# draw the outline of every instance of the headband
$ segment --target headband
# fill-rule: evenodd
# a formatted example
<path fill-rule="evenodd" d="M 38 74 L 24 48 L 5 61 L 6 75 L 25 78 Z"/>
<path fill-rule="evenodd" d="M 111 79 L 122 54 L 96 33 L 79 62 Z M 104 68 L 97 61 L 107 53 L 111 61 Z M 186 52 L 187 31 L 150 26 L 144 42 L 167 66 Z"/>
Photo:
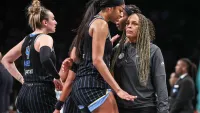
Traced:
<path fill-rule="evenodd" d="M 106 4 L 102 6 L 101 7 L 101 8 L 110 7 L 121 6 L 119 5 L 125 4 L 124 0 L 108 0 L 110 1 Z"/>
<path fill-rule="evenodd" d="M 135 12 L 129 9 L 131 8 L 128 8 L 126 5 L 124 10 L 126 11 L 126 12 L 128 16 L 129 16 Z"/>

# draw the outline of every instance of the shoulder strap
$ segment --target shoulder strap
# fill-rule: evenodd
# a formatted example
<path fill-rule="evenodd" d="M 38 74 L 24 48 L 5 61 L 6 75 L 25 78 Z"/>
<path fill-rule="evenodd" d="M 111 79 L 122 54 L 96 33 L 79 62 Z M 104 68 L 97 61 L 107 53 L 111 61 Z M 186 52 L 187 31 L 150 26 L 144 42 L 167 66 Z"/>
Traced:
<path fill-rule="evenodd" d="M 33 44 L 35 44 L 36 41 L 39 37 L 40 36 L 45 34 L 37 34 L 36 38 L 35 39 Z"/>
<path fill-rule="evenodd" d="M 89 27 L 96 19 L 100 19 L 105 20 L 102 16 L 98 15 L 95 15 L 93 19 L 89 24 Z"/>
<path fill-rule="evenodd" d="M 102 16 L 98 15 L 95 15 L 93 20 L 89 23 L 89 27 L 96 19 L 100 19 L 105 20 Z M 111 40 L 110 30 L 107 37 L 110 39 L 108 40 Z"/>

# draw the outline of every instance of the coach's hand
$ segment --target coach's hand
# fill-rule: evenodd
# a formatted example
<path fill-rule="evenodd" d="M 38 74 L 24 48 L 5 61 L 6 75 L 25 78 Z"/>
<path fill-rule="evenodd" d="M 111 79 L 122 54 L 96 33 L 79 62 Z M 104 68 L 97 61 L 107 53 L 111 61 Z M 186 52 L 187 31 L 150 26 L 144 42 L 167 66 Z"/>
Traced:
<path fill-rule="evenodd" d="M 133 96 L 129 94 L 121 89 L 116 92 L 118 96 L 122 99 L 124 99 L 130 101 L 134 101 L 135 98 L 136 100 L 137 96 Z"/>

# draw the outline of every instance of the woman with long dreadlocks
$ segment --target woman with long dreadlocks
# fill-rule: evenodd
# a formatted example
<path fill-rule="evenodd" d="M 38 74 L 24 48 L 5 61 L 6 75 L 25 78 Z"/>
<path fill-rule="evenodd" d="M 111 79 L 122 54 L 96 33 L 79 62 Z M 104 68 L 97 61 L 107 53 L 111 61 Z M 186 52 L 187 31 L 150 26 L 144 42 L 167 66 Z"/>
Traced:
<path fill-rule="evenodd" d="M 79 113 L 81 112 L 75 104 L 70 95 L 70 91 L 66 92 L 68 90 L 66 89 L 71 89 L 72 83 L 73 83 L 74 75 L 71 74 L 76 74 L 73 72 L 76 72 L 76 69 L 71 69 L 74 71 L 69 71 L 69 75 L 68 76 L 65 71 L 65 74 L 60 74 L 62 80 L 66 83 L 63 88 L 63 90 L 61 96 L 59 100 L 61 101 L 65 101 L 65 103 L 63 107 L 63 109 L 64 113 Z M 141 13 L 140 9 L 137 6 L 133 5 L 126 5 L 125 8 L 124 12 L 123 17 L 118 20 L 120 21 L 116 23 L 117 25 L 117 27 L 119 31 L 123 31 L 125 28 L 125 26 L 126 20 L 129 18 L 127 17 L 133 13 Z M 74 51 L 76 49 L 75 44 L 77 36 L 73 41 L 73 42 L 69 50 L 69 53 L 73 53 L 72 51 L 74 47 Z M 119 37 L 114 36 L 113 38 L 112 36 L 111 42 L 114 43 L 114 41 Z M 75 57 L 75 55 L 71 54 L 70 56 L 73 60 Z M 74 63 L 75 66 L 72 66 L 77 68 L 77 62 L 76 64 Z M 59 111 L 57 110 L 56 109 L 54 113 L 56 113 Z M 60 73 L 63 73 L 61 69 Z M 62 62 L 64 62 L 68 60 L 67 58 L 65 61 Z"/>
<path fill-rule="evenodd" d="M 129 4 L 131 5 L 126 5 L 125 7 L 124 14 L 122 18 L 121 17 L 117 23 L 116 21 L 116 26 L 119 31 L 123 31 L 122 36 L 118 44 L 113 48 L 114 52 L 113 52 L 111 64 L 110 70 L 114 75 L 114 66 L 118 56 L 119 56 L 121 50 L 123 46 L 127 41 L 128 43 L 128 39 L 125 34 L 126 20 L 127 22 L 128 17 L 134 13 L 140 13 L 138 14 L 142 13 L 140 9 L 135 5 Z M 151 20 L 149 19 L 148 18 L 148 22 L 150 29 L 149 29 L 150 31 L 151 41 L 153 41 L 155 37 L 155 29 L 153 24 Z"/>
<path fill-rule="evenodd" d="M 151 43 L 151 39 L 153 39 L 154 34 L 152 27 L 152 23 L 149 23 L 149 21 L 144 15 L 137 13 L 133 13 L 128 19 L 126 25 L 126 37 L 130 40 L 124 44 L 117 59 L 114 69 L 114 74 L 115 78 L 118 83 L 124 90 L 133 95 L 137 95 L 138 98 L 134 101 L 125 101 L 117 97 L 116 98 L 119 110 L 119 113 L 168 113 L 168 107 L 169 109 L 168 100 L 168 95 L 166 83 L 166 76 L 164 62 L 163 57 L 161 51 L 159 47 Z"/>
<path fill-rule="evenodd" d="M 71 95 L 76 104 L 81 110 L 85 109 L 89 112 L 96 113 L 118 113 L 118 111 L 114 96 L 110 89 L 112 88 L 120 98 L 133 101 L 136 97 L 128 94 L 128 93 L 123 91 L 116 82 L 107 68 L 110 66 L 110 58 L 112 50 L 112 44 L 110 39 L 110 35 L 107 22 L 112 21 L 110 22 L 115 22 L 122 16 L 124 5 L 124 0 L 90 0 L 88 4 L 89 4 L 88 8 L 80 25 L 77 32 L 76 49 L 73 53 L 76 53 L 76 57 L 80 60 L 79 66 L 77 70 L 76 77 L 73 84 L 72 91 Z M 60 109 L 60 105 L 63 104 L 63 101 L 58 101 L 56 105 L 58 110 Z"/>
<path fill-rule="evenodd" d="M 193 113 L 194 111 L 193 107 L 193 103 L 192 102 L 195 96 L 195 87 L 194 82 L 192 78 L 193 76 L 194 78 L 197 73 L 196 65 L 190 61 L 190 60 L 186 58 L 181 58 L 183 59 L 178 60 L 177 65 L 176 63 L 175 71 L 179 78 L 175 84 L 172 90 L 172 92 L 170 104 L 170 113 Z"/>
<path fill-rule="evenodd" d="M 114 75 L 114 66 L 117 59 L 117 57 L 118 57 L 122 47 L 124 44 L 124 43 L 128 41 L 128 40 L 125 35 L 125 30 L 126 22 L 129 16 L 134 13 L 141 13 L 140 9 L 135 5 L 133 5 L 129 4 L 131 5 L 126 5 L 124 11 L 123 17 L 119 19 L 116 23 L 116 26 L 118 30 L 123 32 L 121 38 L 119 42 L 119 43 L 112 49 L 117 51 L 113 52 L 111 63 L 110 70 L 113 75 Z M 116 49 L 117 48 L 119 49 Z"/>

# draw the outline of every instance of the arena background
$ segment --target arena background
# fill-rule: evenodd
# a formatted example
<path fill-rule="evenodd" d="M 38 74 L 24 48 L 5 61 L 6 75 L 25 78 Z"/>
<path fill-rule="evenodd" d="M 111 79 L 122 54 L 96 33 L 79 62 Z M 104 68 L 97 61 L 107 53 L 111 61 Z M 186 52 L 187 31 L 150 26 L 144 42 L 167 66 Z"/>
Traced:
<path fill-rule="evenodd" d="M 156 40 L 153 42 L 158 45 L 161 49 L 164 57 L 166 69 L 167 77 L 167 84 L 171 72 L 173 72 L 176 62 L 179 58 L 186 57 L 192 60 L 197 66 L 199 62 L 200 44 L 199 28 L 200 24 L 200 8 L 196 1 L 173 0 L 126 0 L 126 4 L 135 4 L 141 9 L 143 14 L 152 20 L 155 26 L 156 30 Z M 85 7 L 85 3 L 89 0 L 41 0 L 42 4 L 53 12 L 58 23 L 55 34 L 51 34 L 54 39 L 55 43 L 55 48 L 57 59 L 57 69 L 59 69 L 62 61 L 68 56 L 68 50 L 71 43 L 75 35 L 73 29 L 77 28 L 82 18 Z M 0 2 L 0 51 L 4 54 L 15 45 L 24 38 L 24 36 L 31 32 L 31 30 L 28 25 L 28 22 L 26 14 L 26 10 L 27 6 L 31 3 L 31 0 L 4 0 Z M 12 101 L 13 103 L 20 87 L 20 84 L 16 81 L 14 81 L 13 90 Z M 117 33 L 121 34 L 117 30 L 114 24 L 110 23 L 111 33 L 113 37 Z M 23 73 L 22 62 L 20 59 L 15 62 L 17 66 Z M 167 89 L 170 90 L 169 84 Z"/>

